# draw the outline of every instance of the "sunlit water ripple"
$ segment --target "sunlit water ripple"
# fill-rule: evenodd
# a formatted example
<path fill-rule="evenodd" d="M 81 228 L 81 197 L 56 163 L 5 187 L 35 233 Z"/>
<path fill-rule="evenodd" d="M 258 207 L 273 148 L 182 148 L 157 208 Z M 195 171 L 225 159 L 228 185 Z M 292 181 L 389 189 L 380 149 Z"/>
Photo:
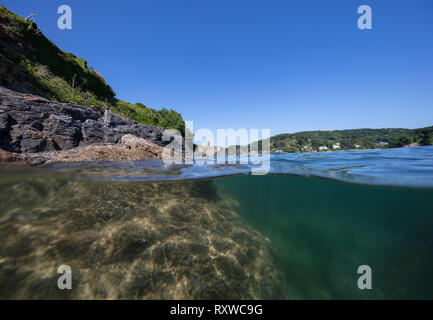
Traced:
<path fill-rule="evenodd" d="M 234 158 L 224 159 L 225 164 L 218 164 L 216 159 L 196 159 L 193 164 L 167 164 L 160 160 L 146 160 L 130 162 L 57 163 L 46 167 L 62 172 L 78 174 L 79 176 L 112 181 L 155 181 L 178 180 L 213 178 L 234 175 L 251 174 L 252 169 L 262 166 L 270 174 L 283 174 L 307 176 L 313 176 L 347 182 L 387 186 L 418 187 L 429 188 L 433 187 L 433 146 L 378 150 L 366 150 L 312 153 L 271 154 L 268 171 L 265 164 L 253 164 L 261 160 L 262 156 L 243 156 Z"/>

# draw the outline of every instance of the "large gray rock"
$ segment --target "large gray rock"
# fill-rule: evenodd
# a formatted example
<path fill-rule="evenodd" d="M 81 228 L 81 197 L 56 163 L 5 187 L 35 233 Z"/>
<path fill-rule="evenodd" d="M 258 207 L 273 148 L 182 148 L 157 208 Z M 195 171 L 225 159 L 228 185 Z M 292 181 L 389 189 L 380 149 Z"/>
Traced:
<path fill-rule="evenodd" d="M 95 108 L 81 106 L 73 104 L 54 102 L 41 97 L 15 92 L 0 86 L 0 149 L 15 153 L 36 153 L 50 151 L 67 150 L 81 146 L 109 143 L 120 143 L 122 137 L 126 134 L 131 134 L 160 146 L 168 145 L 168 141 L 163 141 L 162 137 L 164 132 L 162 128 L 142 124 L 115 114 L 108 110 L 104 113 Z"/>
<path fill-rule="evenodd" d="M 31 180 L 26 176 L 14 183 L 0 180 L 0 209 L 3 213 L 0 225 L 0 299 L 282 299 L 287 298 L 287 287 L 281 270 L 277 251 L 270 241 L 251 228 L 237 213 L 237 203 L 210 181 L 160 182 L 156 183 L 69 181 L 48 175 L 39 175 Z M 58 274 L 57 269 L 62 263 L 72 268 L 73 290 L 59 290 L 57 286 Z"/>

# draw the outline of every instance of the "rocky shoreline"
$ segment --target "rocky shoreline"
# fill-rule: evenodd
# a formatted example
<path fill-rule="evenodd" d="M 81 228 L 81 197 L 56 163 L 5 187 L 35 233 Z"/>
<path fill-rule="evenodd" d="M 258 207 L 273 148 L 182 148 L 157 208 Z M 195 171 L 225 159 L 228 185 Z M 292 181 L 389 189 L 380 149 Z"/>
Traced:
<path fill-rule="evenodd" d="M 163 147 L 168 145 L 171 141 L 164 141 L 163 137 L 165 130 L 161 128 L 144 124 L 119 116 L 108 110 L 102 112 L 96 108 L 82 106 L 74 104 L 54 102 L 38 96 L 16 92 L 0 86 L 0 164 L 27 165 L 42 165 L 48 163 L 62 161 L 132 161 L 151 158 L 161 158 Z"/>

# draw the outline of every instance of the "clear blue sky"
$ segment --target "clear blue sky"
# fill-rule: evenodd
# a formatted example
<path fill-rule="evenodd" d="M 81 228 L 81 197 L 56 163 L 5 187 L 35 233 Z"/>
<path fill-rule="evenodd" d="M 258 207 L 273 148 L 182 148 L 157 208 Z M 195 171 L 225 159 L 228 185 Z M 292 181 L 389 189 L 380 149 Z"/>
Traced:
<path fill-rule="evenodd" d="M 412 128 L 433 125 L 433 0 L 258 0 L 126 0 L 122 1 L 84 0 L 0 0 L 6 7 L 24 17 L 35 12 L 40 29 L 62 49 L 83 57 L 106 78 L 117 94 L 118 98 L 132 102 L 141 102 L 153 108 L 169 107 L 179 111 L 186 120 L 194 120 L 196 128 L 270 128 L 272 134 L 298 131 L 354 128 L 403 127 Z M 69 4 L 73 11 L 73 28 L 70 32 L 57 29 L 57 7 L 62 4 Z M 357 7 L 363 4 L 371 5 L 373 12 L 373 30 L 358 30 L 357 25 Z"/>

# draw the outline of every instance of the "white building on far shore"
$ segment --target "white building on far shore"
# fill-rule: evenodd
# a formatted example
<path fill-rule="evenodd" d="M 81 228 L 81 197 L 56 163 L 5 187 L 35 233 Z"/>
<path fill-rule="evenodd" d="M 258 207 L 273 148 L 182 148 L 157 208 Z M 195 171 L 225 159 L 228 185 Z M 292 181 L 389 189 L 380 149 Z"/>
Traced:
<path fill-rule="evenodd" d="M 378 142 L 377 145 L 380 146 L 385 146 L 389 144 L 386 142 L 380 141 L 382 142 Z"/>

